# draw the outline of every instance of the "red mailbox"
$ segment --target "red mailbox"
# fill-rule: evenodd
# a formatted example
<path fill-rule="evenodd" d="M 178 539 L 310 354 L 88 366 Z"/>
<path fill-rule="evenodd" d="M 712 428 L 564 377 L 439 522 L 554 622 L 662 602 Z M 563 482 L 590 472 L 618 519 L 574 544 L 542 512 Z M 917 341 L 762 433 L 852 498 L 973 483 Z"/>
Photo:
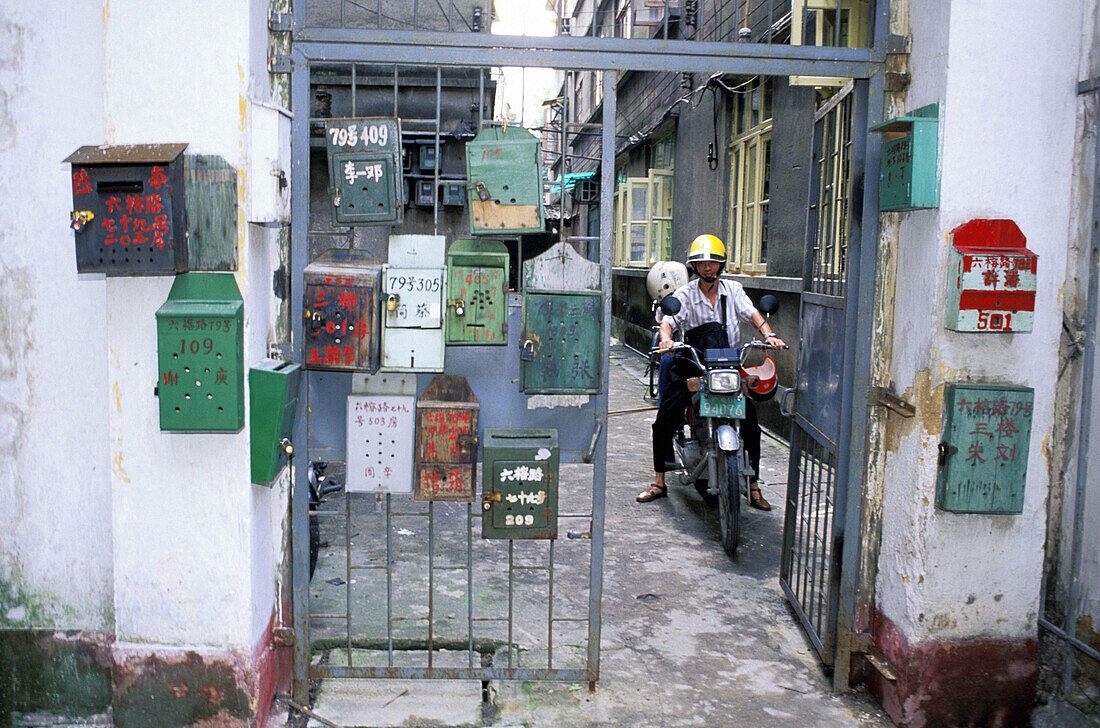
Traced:
<path fill-rule="evenodd" d="M 951 243 L 945 324 L 948 329 L 963 332 L 1027 332 L 1032 331 L 1036 289 L 1037 255 L 1025 247 L 1026 239 L 1014 221 L 1005 219 L 974 219 L 956 228 L 948 234 Z"/>

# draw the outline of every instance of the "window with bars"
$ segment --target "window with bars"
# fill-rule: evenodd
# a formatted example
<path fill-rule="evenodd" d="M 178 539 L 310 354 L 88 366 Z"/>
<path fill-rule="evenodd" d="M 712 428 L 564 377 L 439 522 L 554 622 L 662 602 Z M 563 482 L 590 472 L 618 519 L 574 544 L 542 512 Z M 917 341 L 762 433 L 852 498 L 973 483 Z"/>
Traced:
<path fill-rule="evenodd" d="M 746 274 L 762 275 L 767 273 L 768 223 L 770 196 L 770 157 L 772 129 L 771 108 L 771 81 L 754 80 L 744 92 L 735 95 L 730 148 L 730 217 L 727 241 L 727 256 L 730 270 Z"/>
<path fill-rule="evenodd" d="M 858 48 L 867 47 L 869 14 L 868 0 L 793 0 L 791 15 L 791 45 L 824 46 Z M 792 85 L 842 87 L 851 79 L 840 77 L 793 76 L 789 78 Z"/>
<path fill-rule="evenodd" d="M 813 284 L 815 292 L 842 296 L 846 275 L 849 218 L 851 129 L 852 117 L 852 83 L 822 104 L 815 123 L 820 125 L 820 147 L 815 156 L 815 169 L 817 193 L 816 208 L 816 227 L 814 231 L 814 265 Z"/>
<path fill-rule="evenodd" d="M 668 260 L 671 255 L 671 237 L 673 174 L 672 169 L 650 169 L 647 177 L 634 177 L 621 180 L 616 190 L 615 211 L 614 264 L 621 267 L 648 267 L 659 260 Z"/>

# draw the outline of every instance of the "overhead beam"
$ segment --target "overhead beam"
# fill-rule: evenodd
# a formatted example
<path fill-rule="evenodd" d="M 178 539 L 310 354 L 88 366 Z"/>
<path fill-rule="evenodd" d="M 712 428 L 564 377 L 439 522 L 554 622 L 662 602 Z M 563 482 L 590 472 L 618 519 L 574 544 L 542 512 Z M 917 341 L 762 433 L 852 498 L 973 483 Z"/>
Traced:
<path fill-rule="evenodd" d="M 799 75 L 868 78 L 882 65 L 878 50 L 868 49 L 770 44 L 559 36 L 512 36 L 450 32 L 304 28 L 294 32 L 293 47 L 311 61 L 392 63 L 413 65 L 490 66 L 513 66 L 600 70 L 724 73 L 760 75 Z"/>

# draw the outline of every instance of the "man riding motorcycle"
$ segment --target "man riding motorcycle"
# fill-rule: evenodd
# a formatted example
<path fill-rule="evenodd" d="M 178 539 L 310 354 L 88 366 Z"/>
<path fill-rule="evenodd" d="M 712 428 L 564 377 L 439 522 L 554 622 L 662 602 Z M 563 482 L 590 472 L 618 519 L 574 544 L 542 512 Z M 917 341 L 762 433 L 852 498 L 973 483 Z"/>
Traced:
<path fill-rule="evenodd" d="M 697 277 L 676 290 L 674 294 L 681 304 L 680 312 L 662 316 L 659 327 L 659 349 L 663 352 L 672 348 L 673 331 L 683 331 L 685 342 L 699 349 L 740 347 L 740 321 L 750 321 L 760 332 L 767 344 L 776 348 L 785 348 L 785 343 L 772 332 L 768 323 L 751 302 L 740 283 L 720 277 L 726 261 L 725 245 L 716 236 L 704 233 L 691 242 L 687 263 Z M 646 503 L 668 496 L 664 470 L 673 459 L 672 438 L 676 428 L 681 426 L 684 409 L 691 401 L 686 384 L 687 375 L 673 362 L 660 388 L 658 412 L 652 428 L 654 479 L 649 488 L 635 496 L 638 502 Z M 742 426 L 742 435 L 753 469 L 759 473 L 760 432 L 754 407 L 749 402 Z M 750 505 L 761 510 L 770 510 L 772 506 L 764 499 L 755 476 L 750 485 Z"/>

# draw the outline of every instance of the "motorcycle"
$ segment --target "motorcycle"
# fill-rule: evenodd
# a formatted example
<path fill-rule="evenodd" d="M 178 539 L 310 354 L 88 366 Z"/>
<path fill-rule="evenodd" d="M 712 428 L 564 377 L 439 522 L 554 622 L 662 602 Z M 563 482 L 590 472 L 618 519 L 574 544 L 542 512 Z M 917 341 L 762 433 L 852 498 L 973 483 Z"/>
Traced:
<path fill-rule="evenodd" d="M 313 461 L 308 464 L 307 479 L 309 490 L 309 550 L 310 554 L 309 571 L 310 580 L 312 579 L 316 566 L 321 543 L 320 522 L 316 511 L 325 500 L 328 495 L 341 491 L 344 486 L 325 473 L 329 463 L 322 461 Z"/>
<path fill-rule="evenodd" d="M 730 555 L 736 554 L 740 539 L 740 518 L 741 496 L 749 499 L 749 486 L 755 473 L 751 466 L 736 423 L 745 417 L 746 392 L 751 385 L 756 392 L 761 390 L 759 368 L 746 369 L 743 364 L 749 351 L 765 351 L 775 348 L 758 340 L 752 340 L 737 349 L 706 349 L 701 351 L 683 342 L 674 342 L 672 348 L 661 352 L 655 345 L 650 351 L 650 389 L 653 394 L 653 374 L 658 370 L 662 355 L 670 353 L 695 370 L 696 375 L 686 381 L 692 404 L 686 408 L 686 429 L 681 425 L 673 439 L 673 451 L 677 462 L 669 464 L 670 470 L 678 472 L 681 485 L 692 484 L 708 503 L 717 504 L 721 544 Z M 759 309 L 766 314 L 773 312 L 777 306 L 774 296 L 764 296 Z M 675 313 L 679 306 L 667 296 L 660 304 L 665 313 Z M 770 372 L 770 381 L 764 384 L 774 392 L 774 365 L 767 359 L 763 368 Z"/>

